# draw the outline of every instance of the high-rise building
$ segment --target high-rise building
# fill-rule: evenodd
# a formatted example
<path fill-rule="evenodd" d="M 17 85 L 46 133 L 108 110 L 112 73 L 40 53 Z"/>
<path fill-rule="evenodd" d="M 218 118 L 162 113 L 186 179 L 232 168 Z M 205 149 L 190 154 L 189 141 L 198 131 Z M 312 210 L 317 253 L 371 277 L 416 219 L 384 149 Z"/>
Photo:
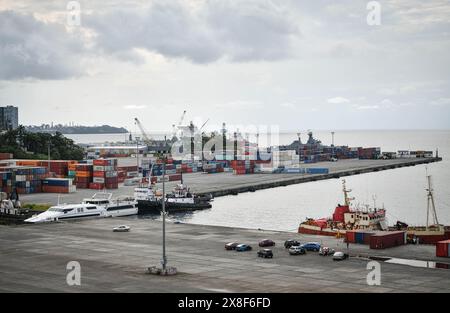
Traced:
<path fill-rule="evenodd" d="M 6 130 L 15 129 L 19 126 L 18 119 L 18 107 L 11 106 L 7 106 L 5 107 L 0 107 L 0 130 Z"/>

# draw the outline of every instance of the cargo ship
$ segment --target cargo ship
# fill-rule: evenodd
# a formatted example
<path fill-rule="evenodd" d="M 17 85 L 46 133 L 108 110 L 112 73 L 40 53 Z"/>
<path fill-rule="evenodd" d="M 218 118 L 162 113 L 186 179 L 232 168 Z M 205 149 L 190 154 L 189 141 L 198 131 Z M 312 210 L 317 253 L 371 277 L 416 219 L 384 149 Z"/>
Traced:
<path fill-rule="evenodd" d="M 353 208 L 351 202 L 355 199 L 348 196 L 351 190 L 346 188 L 346 182 L 343 180 L 344 205 L 338 204 L 335 209 L 332 217 L 316 219 L 307 218 L 304 222 L 299 225 L 298 233 L 342 237 L 343 237 L 347 230 L 387 230 L 387 224 L 385 216 L 387 211 L 383 208 L 379 209 L 375 207 L 371 208 L 367 205 L 362 208 Z"/>
<path fill-rule="evenodd" d="M 439 241 L 447 240 L 450 239 L 450 226 L 445 226 L 439 223 L 435 205 L 433 190 L 432 186 L 431 175 L 427 175 L 427 181 L 428 185 L 426 189 L 427 193 L 427 217 L 425 226 L 409 226 L 406 223 L 399 221 L 392 227 L 388 228 L 391 230 L 406 230 L 407 234 L 408 242 L 412 243 L 427 244 L 435 244 Z M 432 219 L 432 224 L 430 224 L 430 219 Z"/>

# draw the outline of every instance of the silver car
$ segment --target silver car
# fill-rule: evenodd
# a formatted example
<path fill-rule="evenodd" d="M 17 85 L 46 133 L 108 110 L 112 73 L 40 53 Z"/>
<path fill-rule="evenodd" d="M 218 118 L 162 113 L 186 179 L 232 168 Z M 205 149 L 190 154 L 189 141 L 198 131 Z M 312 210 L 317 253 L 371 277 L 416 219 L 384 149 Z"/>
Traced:
<path fill-rule="evenodd" d="M 347 254 L 343 252 L 338 251 L 333 254 L 333 260 L 338 261 L 344 260 L 348 258 L 349 257 L 348 254 Z"/>
<path fill-rule="evenodd" d="M 119 226 L 118 226 L 114 228 L 113 227 L 113 232 L 128 232 L 130 229 L 130 227 L 126 225 L 121 225 Z"/>

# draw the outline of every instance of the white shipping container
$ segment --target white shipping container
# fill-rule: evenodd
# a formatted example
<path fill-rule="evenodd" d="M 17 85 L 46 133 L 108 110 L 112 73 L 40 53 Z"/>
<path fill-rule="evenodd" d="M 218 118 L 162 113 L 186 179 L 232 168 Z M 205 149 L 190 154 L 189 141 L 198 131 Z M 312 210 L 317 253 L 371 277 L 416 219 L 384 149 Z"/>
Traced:
<path fill-rule="evenodd" d="M 102 177 L 103 178 L 98 177 L 94 177 L 93 180 L 94 183 L 104 183 L 105 181 L 106 180 Z"/>
<path fill-rule="evenodd" d="M 16 181 L 18 182 L 22 182 L 26 181 L 26 175 L 16 175 Z"/>

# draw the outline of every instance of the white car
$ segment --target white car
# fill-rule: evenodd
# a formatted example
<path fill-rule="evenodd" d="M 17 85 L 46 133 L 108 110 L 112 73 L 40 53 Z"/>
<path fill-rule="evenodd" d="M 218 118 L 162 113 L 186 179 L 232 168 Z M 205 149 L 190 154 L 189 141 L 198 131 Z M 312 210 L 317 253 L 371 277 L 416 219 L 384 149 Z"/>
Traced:
<path fill-rule="evenodd" d="M 113 232 L 128 232 L 130 229 L 130 227 L 126 225 L 120 225 L 120 226 L 113 228 Z"/>
<path fill-rule="evenodd" d="M 347 254 L 343 252 L 335 252 L 333 255 L 333 260 L 335 261 L 339 261 L 347 259 L 349 257 L 348 254 Z"/>

